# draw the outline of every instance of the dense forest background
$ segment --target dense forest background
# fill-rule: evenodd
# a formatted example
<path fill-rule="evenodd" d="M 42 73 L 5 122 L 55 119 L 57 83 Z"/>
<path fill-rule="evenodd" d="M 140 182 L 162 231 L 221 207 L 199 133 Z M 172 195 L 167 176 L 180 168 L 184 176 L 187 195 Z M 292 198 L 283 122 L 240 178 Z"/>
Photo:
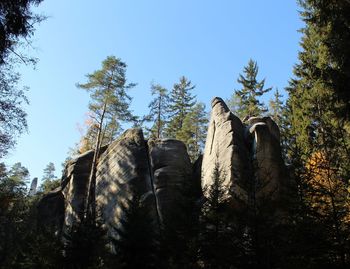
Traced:
<path fill-rule="evenodd" d="M 300 15 L 305 24 L 301 31 L 301 49 L 287 88 L 288 97 L 283 99 L 278 89 L 266 87 L 265 80 L 258 80 L 259 70 L 258 63 L 250 58 L 237 80 L 241 87 L 235 90 L 227 101 L 233 113 L 242 119 L 253 116 L 271 116 L 280 128 L 283 157 L 296 187 L 285 221 L 278 225 L 266 222 L 266 216 L 241 215 L 243 222 L 251 225 L 247 227 L 233 228 L 223 209 L 227 205 L 221 180 L 218 175 L 213 175 L 215 184 L 208 190 L 210 196 L 200 209 L 199 227 L 193 240 L 183 240 L 181 247 L 169 251 L 167 239 L 160 238 L 158 246 L 148 245 L 147 223 L 136 203 L 127 216 L 138 225 L 129 226 L 120 242 L 114 242 L 119 248 L 116 256 L 104 250 L 106 243 L 99 239 L 99 226 L 95 223 L 77 232 L 77 245 L 67 247 L 61 241 L 59 235 L 49 228 L 39 226 L 37 222 L 37 205 L 42 196 L 59 186 L 60 179 L 53 163 L 48 163 L 38 188 L 34 179 L 31 186 L 28 169 L 19 162 L 9 167 L 0 162 L 0 268 L 185 268 L 290 268 L 347 268 L 350 264 L 350 163 L 350 1 L 303 0 L 299 2 L 301 10 Z M 136 84 L 127 82 L 126 74 L 127 64 L 117 57 L 108 55 L 97 71 L 88 74 L 85 81 L 76 86 L 90 94 L 89 112 L 80 141 L 74 146 L 65 163 L 79 154 L 91 149 L 95 150 L 94 163 L 98 160 L 99 149 L 119 136 L 122 131 L 122 124 L 126 122 L 131 126 L 142 127 L 147 138 L 177 138 L 185 143 L 192 162 L 196 161 L 201 154 L 205 142 L 208 119 L 205 105 L 197 100 L 192 91 L 195 87 L 189 78 L 182 75 L 170 90 L 154 82 L 150 88 L 153 98 L 147 115 L 134 115 L 130 109 L 131 99 L 129 92 Z M 26 113 L 23 106 L 27 103 L 26 93 L 18 85 L 20 75 L 14 69 L 19 63 L 35 65 L 36 59 L 21 53 L 20 48 L 31 45 L 31 38 L 37 24 L 47 18 L 33 12 L 33 6 L 40 4 L 41 0 L 16 1 L 2 0 L 0 6 L 0 157 L 4 159 L 20 134 L 27 130 Z M 267 103 L 263 102 L 264 94 L 273 90 L 273 98 Z M 257 238 L 248 237 L 244 229 L 252 229 Z M 93 185 L 94 171 L 89 179 Z"/>

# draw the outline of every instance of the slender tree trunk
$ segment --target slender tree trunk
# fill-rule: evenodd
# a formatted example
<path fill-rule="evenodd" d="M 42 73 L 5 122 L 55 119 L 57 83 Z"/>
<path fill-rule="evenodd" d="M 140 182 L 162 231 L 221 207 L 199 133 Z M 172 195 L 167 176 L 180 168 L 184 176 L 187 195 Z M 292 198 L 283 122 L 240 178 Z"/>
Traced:
<path fill-rule="evenodd" d="M 92 162 L 91 171 L 89 177 L 88 185 L 87 190 L 87 194 L 85 202 L 84 211 L 84 215 L 85 219 L 90 220 L 94 222 L 96 217 L 96 199 L 95 195 L 96 177 L 96 173 L 101 144 L 102 136 L 102 128 L 104 120 L 104 118 L 106 110 L 106 103 L 105 101 L 103 108 L 100 121 L 99 124 L 97 137 L 95 145 L 93 158 Z"/>
<path fill-rule="evenodd" d="M 159 97 L 158 106 L 158 111 L 157 126 L 157 136 L 158 140 L 160 138 L 161 126 L 161 96 Z"/>

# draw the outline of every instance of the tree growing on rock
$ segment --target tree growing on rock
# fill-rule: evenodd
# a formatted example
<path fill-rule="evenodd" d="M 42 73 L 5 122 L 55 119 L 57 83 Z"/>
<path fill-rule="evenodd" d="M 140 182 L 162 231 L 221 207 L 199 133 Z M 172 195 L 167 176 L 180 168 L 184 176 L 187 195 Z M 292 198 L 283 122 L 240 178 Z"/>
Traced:
<path fill-rule="evenodd" d="M 95 219 L 95 195 L 94 191 L 95 187 L 96 173 L 97 164 L 100 153 L 100 150 L 106 129 L 111 122 L 115 120 L 119 122 L 133 119 L 133 117 L 129 107 L 130 106 L 131 98 L 128 94 L 128 90 L 134 87 L 135 83 L 127 83 L 126 74 L 126 69 L 127 65 L 118 58 L 114 56 L 108 56 L 102 63 L 102 68 L 92 73 L 87 75 L 88 82 L 81 84 L 77 84 L 77 87 L 86 90 L 90 95 L 91 99 L 89 105 L 89 110 L 91 114 L 91 118 L 97 129 L 97 134 L 95 140 L 93 161 L 89 180 L 87 198 L 85 204 L 85 212 L 90 214 L 91 219 Z"/>
<path fill-rule="evenodd" d="M 159 138 L 163 137 L 163 134 L 165 126 L 167 122 L 168 107 L 169 103 L 169 99 L 167 89 L 158 84 L 152 84 L 151 87 L 152 96 L 156 96 L 154 98 L 149 105 L 150 110 L 149 115 L 150 120 L 154 123 L 153 124 L 150 131 L 151 133 L 151 137 L 159 139 Z"/>

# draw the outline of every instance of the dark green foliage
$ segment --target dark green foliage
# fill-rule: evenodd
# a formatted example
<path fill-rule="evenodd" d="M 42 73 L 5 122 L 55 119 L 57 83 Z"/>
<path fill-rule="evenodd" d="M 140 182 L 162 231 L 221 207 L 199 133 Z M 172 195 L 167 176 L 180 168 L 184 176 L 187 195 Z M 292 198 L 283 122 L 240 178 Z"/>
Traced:
<path fill-rule="evenodd" d="M 84 217 L 87 218 L 95 219 L 96 215 L 95 192 L 96 171 L 98 159 L 100 155 L 100 151 L 106 132 L 108 126 L 112 123 L 116 123 L 115 126 L 119 126 L 119 122 L 122 121 L 133 120 L 134 118 L 129 108 L 131 100 L 131 98 L 128 94 L 127 91 L 135 86 L 134 82 L 127 84 L 126 75 L 126 69 L 127 65 L 118 58 L 114 56 L 108 56 L 102 63 L 102 68 L 92 73 L 87 75 L 88 81 L 84 84 L 77 84 L 77 87 L 85 90 L 90 93 L 91 100 L 89 104 L 89 108 L 92 120 L 97 132 L 94 143 L 94 154 L 89 178 L 85 204 L 84 207 Z"/>
<path fill-rule="evenodd" d="M 18 135 L 27 130 L 26 112 L 24 111 L 23 106 L 29 103 L 25 95 L 25 89 L 18 89 L 19 74 L 13 72 L 9 66 L 5 67 L 0 67 L 0 158 L 7 154 L 8 150 L 12 148 L 15 144 L 16 139 Z"/>
<path fill-rule="evenodd" d="M 34 25 L 40 22 L 45 18 L 42 15 L 35 14 L 31 11 L 31 7 L 39 5 L 43 0 L 27 0 L 23 1 L 19 0 L 2 0 L 0 3 L 0 66 L 5 63 L 6 63 L 6 59 L 10 53 L 13 53 L 25 62 L 33 61 L 33 59 L 28 58 L 14 51 L 18 45 L 20 39 L 25 38 L 28 43 L 29 38 L 33 35 L 35 29 Z"/>
<path fill-rule="evenodd" d="M 276 89 L 274 93 L 274 97 L 269 101 L 269 114 L 279 127 L 280 125 L 281 127 L 283 114 L 284 108 L 284 104 L 282 99 L 283 95 L 280 94 L 278 89 Z"/>
<path fill-rule="evenodd" d="M 230 221 L 226 209 L 228 202 L 228 194 L 223 185 L 223 179 L 220 175 L 218 164 L 216 164 L 213 176 L 213 183 L 208 189 L 204 190 L 208 197 L 203 205 L 200 220 L 201 224 L 200 237 L 200 259 L 205 264 L 205 268 L 228 268 L 232 262 L 231 258 L 233 249 L 232 248 L 230 230 Z"/>
<path fill-rule="evenodd" d="M 350 9 L 350 1 L 324 0 L 299 0 L 299 3 L 302 8 L 301 17 L 307 25 L 303 30 L 304 37 L 302 45 L 305 50 L 301 54 L 301 60 L 306 64 L 313 65 L 308 70 L 309 74 L 314 77 L 318 77 L 324 83 L 326 87 L 332 89 L 334 96 L 334 101 L 343 104 L 338 107 L 339 110 L 337 115 L 341 117 L 346 116 L 349 120 L 350 106 L 350 93 L 349 91 L 350 85 L 350 19 L 349 15 Z M 314 47 L 308 40 L 312 34 L 317 34 L 317 42 Z M 319 52 L 312 58 L 310 57 L 308 62 L 304 60 L 310 55 L 311 48 Z"/>
<path fill-rule="evenodd" d="M 150 110 L 149 114 L 149 118 L 153 123 L 150 131 L 151 133 L 150 137 L 154 138 L 158 138 L 158 139 L 163 137 L 163 133 L 167 122 L 168 107 L 169 103 L 169 99 L 167 89 L 158 84 L 152 84 L 151 87 L 152 92 L 152 96 L 155 95 L 155 97 L 151 102 L 149 105 Z"/>
<path fill-rule="evenodd" d="M 35 24 L 46 18 L 40 15 L 34 14 L 31 9 L 32 7 L 40 4 L 43 0 L 27 0 L 23 1 L 17 0 L 2 0 L 0 3 L 0 158 L 6 155 L 15 144 L 17 136 L 27 129 L 26 113 L 23 107 L 28 101 L 25 95 L 25 89 L 18 89 L 18 83 L 21 75 L 15 71 L 15 64 L 19 61 L 29 64 L 35 64 L 36 60 L 23 54 L 18 51 L 18 47 L 25 47 L 31 45 L 30 37 L 34 34 Z M 26 41 L 21 44 L 21 39 Z"/>
<path fill-rule="evenodd" d="M 42 181 L 49 180 L 54 180 L 56 178 L 55 173 L 54 175 L 56 169 L 55 168 L 54 164 L 51 162 L 49 163 L 48 164 L 43 171 L 43 176 Z"/>
<path fill-rule="evenodd" d="M 208 118 L 207 114 L 205 110 L 205 105 L 202 103 L 196 103 L 186 115 L 183 121 L 182 127 L 177 133 L 176 138 L 184 142 L 187 147 L 187 150 L 192 162 L 196 160 L 202 152 L 204 146 L 207 133 L 207 128 Z"/>
<path fill-rule="evenodd" d="M 61 249 L 60 242 L 54 231 L 48 227 L 44 230 L 40 230 L 37 226 L 37 206 L 40 196 L 27 196 L 27 190 L 25 182 L 28 180 L 29 175 L 28 170 L 19 163 L 15 163 L 9 171 L 1 164 L 0 187 L 0 268 L 62 268 L 62 262 L 60 250 Z"/>
<path fill-rule="evenodd" d="M 245 117 L 260 116 L 268 110 L 264 107 L 264 103 L 259 101 L 258 99 L 273 88 L 265 88 L 265 79 L 258 81 L 257 77 L 259 69 L 257 63 L 251 59 L 250 59 L 247 66 L 244 67 L 243 74 L 240 74 L 237 82 L 242 85 L 242 89 L 236 90 L 232 97 L 231 106 L 233 106 L 233 112 L 243 119 Z"/>
<path fill-rule="evenodd" d="M 100 223 L 90 220 L 86 220 L 78 225 L 76 225 L 69 230 L 69 232 L 64 234 L 64 245 L 63 249 L 64 257 L 64 268 L 68 269 L 85 268 L 110 268 L 105 266 L 105 260 L 108 256 L 108 251 L 106 246 L 107 242 L 105 232 L 101 227 Z"/>
<path fill-rule="evenodd" d="M 115 233 L 111 243 L 113 244 L 115 253 L 114 263 L 118 265 L 118 268 L 158 268 L 159 259 L 158 255 L 159 237 L 155 229 L 155 222 L 150 216 L 149 209 L 144 204 L 139 195 L 135 195 L 132 200 L 127 201 L 126 205 L 122 209 L 124 213 L 123 218 L 121 219 L 119 227 L 114 227 Z"/>
<path fill-rule="evenodd" d="M 116 119 L 118 121 L 131 120 L 133 117 L 129 108 L 131 100 L 131 98 L 128 94 L 128 90 L 134 87 L 135 83 L 127 83 L 126 76 L 126 69 L 127 65 L 118 58 L 114 56 L 108 56 L 102 63 L 102 68 L 90 74 L 86 75 L 88 80 L 85 84 L 77 84 L 77 87 L 85 90 L 90 93 L 91 100 L 89 104 L 89 109 L 91 113 L 92 120 L 103 129 L 105 124 Z"/>
<path fill-rule="evenodd" d="M 304 268 L 344 268 L 349 265 L 350 238 L 348 221 L 349 217 L 349 185 L 348 181 L 350 177 L 349 162 L 350 138 L 348 114 L 348 97 L 345 93 L 349 80 L 349 41 L 350 29 L 348 24 L 349 18 L 348 14 L 350 5 L 348 1 L 337 1 L 307 0 L 299 2 L 302 8 L 301 15 L 306 25 L 301 31 L 303 35 L 301 45 L 302 49 L 299 55 L 299 62 L 294 69 L 295 77 L 291 80 L 288 88 L 289 96 L 285 113 L 287 156 L 289 161 L 294 167 L 294 177 L 298 186 L 299 200 L 296 223 L 299 232 L 305 234 L 309 226 L 315 227 L 319 235 L 310 232 L 310 240 L 300 241 L 300 248 L 305 250 L 303 258 Z M 300 239 L 299 235 L 295 236 Z"/>
<path fill-rule="evenodd" d="M 194 162 L 201 153 L 204 146 L 204 142 L 206 137 L 207 125 L 208 121 L 204 103 L 196 103 L 195 98 L 191 92 L 195 87 L 186 77 L 181 77 L 179 83 L 174 85 L 170 96 L 168 108 L 168 118 L 165 133 L 166 137 L 173 138 L 183 141 L 186 146 L 191 159 Z"/>
<path fill-rule="evenodd" d="M 180 79 L 179 83 L 175 83 L 170 93 L 169 112 L 169 119 L 166 130 L 166 136 L 170 138 L 176 138 L 179 131 L 182 129 L 185 117 L 189 113 L 191 109 L 195 104 L 195 96 L 193 96 L 191 92 L 195 87 L 186 77 L 182 76 Z"/>
<path fill-rule="evenodd" d="M 173 206 L 169 212 L 163 212 L 165 219 L 162 228 L 160 248 L 160 255 L 162 268 L 198 268 L 197 262 L 198 250 L 199 215 L 200 207 L 198 201 L 200 197 L 192 181 L 185 181 L 181 187 L 172 187 L 173 196 L 171 197 Z"/>
<path fill-rule="evenodd" d="M 54 174 L 56 169 L 54 165 L 51 161 L 45 168 L 43 172 L 42 183 L 40 187 L 40 191 L 41 191 L 45 194 L 55 189 L 60 186 L 60 181 Z"/>

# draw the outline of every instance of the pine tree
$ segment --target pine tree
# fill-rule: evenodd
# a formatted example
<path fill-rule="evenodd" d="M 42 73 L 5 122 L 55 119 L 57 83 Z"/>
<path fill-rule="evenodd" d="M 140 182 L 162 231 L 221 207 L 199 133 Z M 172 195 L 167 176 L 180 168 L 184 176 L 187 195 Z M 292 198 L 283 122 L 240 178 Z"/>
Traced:
<path fill-rule="evenodd" d="M 302 50 L 299 54 L 299 62 L 294 69 L 295 78 L 291 80 L 288 88 L 289 96 L 287 104 L 288 148 L 289 159 L 295 168 L 295 178 L 299 189 L 300 205 L 299 220 L 308 219 L 315 227 L 319 226 L 324 232 L 324 236 L 320 243 L 316 241 L 314 247 L 324 246 L 317 254 L 320 263 L 327 263 L 333 266 L 344 266 L 349 263 L 349 250 L 350 235 L 348 231 L 349 208 L 348 197 L 348 180 L 350 173 L 348 162 L 350 146 L 349 122 L 343 113 L 347 106 L 343 101 L 344 96 L 340 98 L 340 82 L 342 87 L 346 85 L 346 76 L 341 75 L 348 71 L 344 64 L 350 57 L 348 47 L 344 47 L 343 37 L 349 36 L 349 28 L 344 27 L 346 8 L 350 3 L 334 1 L 308 0 L 299 2 L 303 9 L 301 14 L 306 26 L 301 31 L 303 35 L 301 44 Z M 330 36 L 337 36 L 341 31 L 344 35 L 338 41 Z M 311 255 L 308 260 L 315 259 Z M 334 48 L 340 49 L 336 53 Z"/>
<path fill-rule="evenodd" d="M 268 110 L 264 107 L 264 103 L 259 101 L 258 99 L 273 88 L 265 88 L 265 79 L 258 81 L 257 77 L 259 69 L 257 63 L 251 59 L 250 59 L 246 67 L 244 67 L 243 74 L 240 74 L 238 80 L 236 81 L 242 85 L 242 90 L 236 90 L 232 97 L 233 101 L 239 104 L 236 110 L 232 112 L 237 114 L 240 118 L 256 116 L 260 116 Z"/>
<path fill-rule="evenodd" d="M 136 192 L 134 197 L 126 202 L 122 207 L 124 213 L 119 227 L 114 227 L 114 231 L 117 236 L 112 241 L 115 250 L 116 256 L 110 260 L 113 263 L 118 264 L 118 268 L 158 268 L 157 265 L 157 246 L 158 236 L 154 229 L 154 220 L 152 220 L 148 209 L 143 202 L 140 196 Z"/>
<path fill-rule="evenodd" d="M 116 119 L 120 121 L 130 120 L 134 118 L 129 108 L 131 99 L 127 92 L 131 88 L 135 86 L 133 83 L 127 84 L 126 77 L 126 64 L 119 59 L 113 56 L 108 56 L 102 63 L 102 68 L 92 73 L 87 75 L 88 81 L 84 84 L 77 84 L 77 87 L 85 90 L 90 93 L 91 100 L 89 106 L 90 114 L 98 129 L 94 149 L 94 154 L 90 176 L 87 191 L 85 206 L 85 212 L 90 214 L 93 221 L 95 218 L 95 182 L 97 162 L 102 144 L 104 132 L 108 123 Z"/>
<path fill-rule="evenodd" d="M 349 15 L 350 5 L 349 1 L 323 0 L 299 0 L 299 3 L 302 8 L 301 16 L 305 23 L 309 26 L 304 29 L 304 38 L 308 31 L 315 31 L 318 41 L 314 48 L 319 51 L 317 63 L 309 71 L 314 77 L 319 76 L 326 87 L 332 90 L 333 94 L 334 104 L 337 109 L 337 116 L 341 118 L 345 116 L 349 119 L 350 113 L 350 95 L 349 91 L 350 83 L 350 19 Z M 305 45 L 308 40 L 304 39 Z"/>
<path fill-rule="evenodd" d="M 176 138 L 179 131 L 182 129 L 185 117 L 188 114 L 195 103 L 195 96 L 193 96 L 191 92 L 195 87 L 190 80 L 183 76 L 180 79 L 179 83 L 175 83 L 172 89 L 170 94 L 169 109 L 169 120 L 166 129 L 166 137 Z"/>
<path fill-rule="evenodd" d="M 237 251 L 234 246 L 235 238 L 233 234 L 233 227 L 227 210 L 229 201 L 228 191 L 224 186 L 224 178 L 220 172 L 218 163 L 217 162 L 212 176 L 213 178 L 212 184 L 204 189 L 207 198 L 204 204 L 203 203 L 200 219 L 200 241 L 199 258 L 204 264 L 206 268 L 230 268 L 234 263 L 237 253 Z"/>
<path fill-rule="evenodd" d="M 207 114 L 205 110 L 205 105 L 202 103 L 197 103 L 187 114 L 184 119 L 182 129 L 178 131 L 176 138 L 184 142 L 187 147 L 188 154 L 193 162 L 197 159 L 203 150 L 207 132 L 207 127 L 208 119 Z"/>
<path fill-rule="evenodd" d="M 40 190 L 44 193 L 50 192 L 51 191 L 60 186 L 60 181 L 55 175 L 55 166 L 51 161 L 45 168 L 43 171 L 42 183 L 40 187 Z"/>
<path fill-rule="evenodd" d="M 151 86 L 152 96 L 156 96 L 155 97 L 149 105 L 150 110 L 149 114 L 149 118 L 153 123 L 153 124 L 150 131 L 151 132 L 151 136 L 152 138 L 156 138 L 158 139 L 163 137 L 163 134 L 165 126 L 167 122 L 167 115 L 169 100 L 167 89 L 158 84 L 152 84 Z"/>
<path fill-rule="evenodd" d="M 280 99 L 284 96 L 280 94 L 278 89 L 276 89 L 274 93 L 274 97 L 269 102 L 269 114 L 272 118 L 277 124 L 279 126 L 281 125 L 282 121 L 284 105 L 283 101 Z"/>
<path fill-rule="evenodd" d="M 48 164 L 43 171 L 43 177 L 42 179 L 43 181 L 48 180 L 54 180 L 56 177 L 54 173 L 55 173 L 55 165 L 52 162 L 48 163 Z"/>

